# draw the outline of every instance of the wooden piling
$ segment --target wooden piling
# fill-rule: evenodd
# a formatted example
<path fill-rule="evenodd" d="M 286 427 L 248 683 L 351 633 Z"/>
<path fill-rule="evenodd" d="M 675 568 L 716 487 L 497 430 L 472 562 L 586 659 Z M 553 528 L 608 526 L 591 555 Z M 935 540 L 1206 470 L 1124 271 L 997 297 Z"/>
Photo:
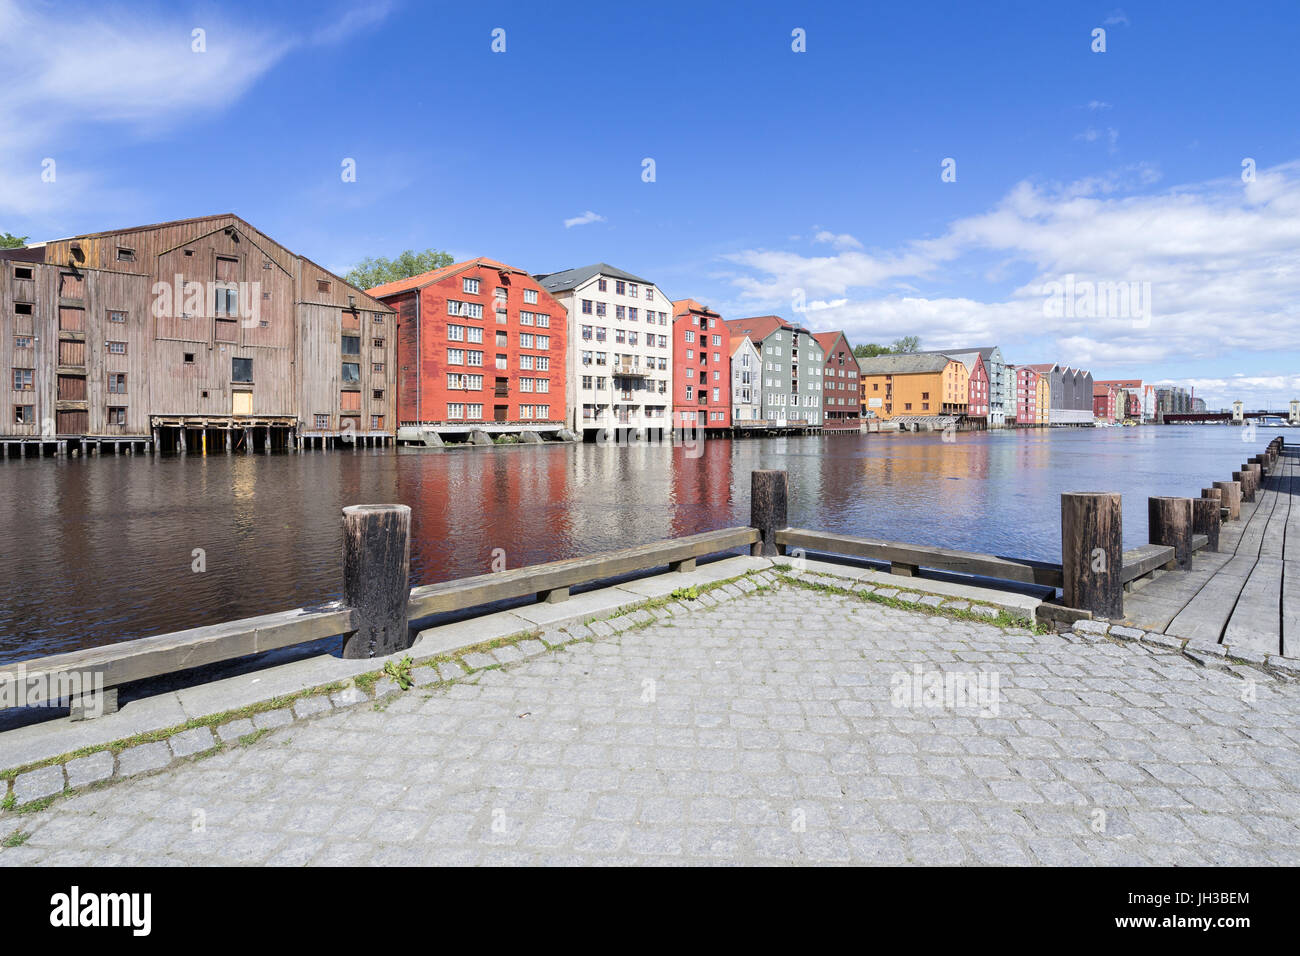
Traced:
<path fill-rule="evenodd" d="M 1206 534 L 1208 541 L 1207 548 L 1216 553 L 1219 549 L 1219 543 L 1221 520 L 1220 511 L 1221 505 L 1217 496 L 1192 499 L 1193 507 L 1193 520 L 1192 529 L 1194 534 Z"/>
<path fill-rule="evenodd" d="M 1191 544 L 1193 521 L 1193 499 L 1177 497 L 1149 497 L 1148 503 L 1149 543 L 1170 546 L 1175 549 L 1174 564 L 1177 568 L 1186 570 L 1192 568 L 1192 553 Z"/>
<path fill-rule="evenodd" d="M 1215 488 L 1220 491 L 1221 495 L 1220 499 L 1223 505 L 1229 509 L 1228 520 L 1239 520 L 1242 496 L 1240 482 L 1235 481 L 1217 481 L 1213 483 Z"/>
<path fill-rule="evenodd" d="M 1095 617 L 1116 620 L 1123 618 L 1123 590 L 1121 576 L 1123 561 L 1122 532 L 1122 499 L 1118 493 L 1063 493 L 1061 497 L 1061 521 L 1063 601 L 1067 607 L 1091 611 Z"/>
<path fill-rule="evenodd" d="M 761 540 L 753 545 L 752 554 L 756 556 L 776 556 L 782 553 L 775 541 L 775 533 L 788 527 L 787 513 L 788 495 L 788 476 L 785 470 L 754 470 L 751 474 L 751 526 L 759 531 Z"/>
<path fill-rule="evenodd" d="M 1250 502 L 1254 500 L 1253 493 L 1251 489 L 1251 480 L 1252 475 L 1249 471 L 1244 470 L 1232 472 L 1233 482 L 1239 485 L 1240 491 L 1240 498 L 1241 502 Z"/>
<path fill-rule="evenodd" d="M 354 631 L 344 637 L 343 658 L 356 659 L 390 655 L 408 647 L 407 606 L 409 598 L 409 557 L 410 507 L 398 504 L 348 506 L 342 509 L 344 532 L 343 562 L 344 566 L 344 603 L 352 609 Z"/>

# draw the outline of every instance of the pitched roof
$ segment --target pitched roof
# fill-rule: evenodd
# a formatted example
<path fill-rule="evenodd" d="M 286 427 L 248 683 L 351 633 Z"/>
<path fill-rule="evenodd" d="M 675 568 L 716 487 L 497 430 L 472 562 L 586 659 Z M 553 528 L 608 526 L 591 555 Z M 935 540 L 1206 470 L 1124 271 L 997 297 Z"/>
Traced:
<path fill-rule="evenodd" d="M 485 257 L 478 257 L 473 259 L 443 267 L 411 277 L 383 284 L 367 290 L 368 294 L 377 298 L 396 294 L 423 287 L 472 268 L 484 267 L 514 274 L 529 275 L 524 271 Z"/>
<path fill-rule="evenodd" d="M 795 326 L 778 316 L 772 315 L 725 320 L 729 330 L 733 335 L 746 335 L 754 341 L 758 341 L 766 338 L 773 333 L 782 329 L 794 331 Z"/>
<path fill-rule="evenodd" d="M 629 281 L 645 285 L 654 285 L 649 281 L 602 262 L 549 274 L 536 274 L 534 277 L 546 291 L 552 293 L 574 289 L 598 275 Z"/>
<path fill-rule="evenodd" d="M 1040 375 L 1049 372 L 1059 367 L 1056 363 L 1047 363 L 1043 364 L 1032 364 L 1020 366 L 1031 370 Z"/>
<path fill-rule="evenodd" d="M 697 300 L 691 299 L 678 300 L 673 302 L 673 314 L 674 318 L 683 316 L 692 312 L 702 315 L 706 315 L 721 318 L 720 314 L 714 310 L 702 304 Z"/>
<path fill-rule="evenodd" d="M 734 356 L 737 350 L 739 350 L 746 342 L 750 343 L 751 348 L 756 348 L 747 335 L 734 335 L 730 337 L 731 345 L 730 354 Z"/>
<path fill-rule="evenodd" d="M 947 365 L 950 360 L 946 355 L 931 353 L 901 353 L 858 359 L 859 368 L 862 375 L 928 373 L 941 372 Z"/>

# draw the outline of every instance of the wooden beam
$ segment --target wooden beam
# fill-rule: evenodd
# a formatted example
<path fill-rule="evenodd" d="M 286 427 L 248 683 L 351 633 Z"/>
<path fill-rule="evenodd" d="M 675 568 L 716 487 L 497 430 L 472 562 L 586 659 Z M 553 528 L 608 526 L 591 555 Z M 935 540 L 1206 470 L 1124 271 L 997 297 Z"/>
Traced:
<path fill-rule="evenodd" d="M 892 565 L 907 565 L 1060 588 L 1063 574 L 1060 565 L 1023 559 L 1018 559 L 868 538 L 788 528 L 775 533 L 775 543 L 788 549 L 797 548 L 888 562 Z"/>

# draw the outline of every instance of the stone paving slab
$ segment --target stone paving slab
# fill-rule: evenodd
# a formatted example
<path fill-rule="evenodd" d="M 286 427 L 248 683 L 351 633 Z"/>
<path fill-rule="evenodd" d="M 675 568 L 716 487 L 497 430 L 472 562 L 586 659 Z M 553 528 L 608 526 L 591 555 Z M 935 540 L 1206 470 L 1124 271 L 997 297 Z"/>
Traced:
<path fill-rule="evenodd" d="M 0 849 L 0 865 L 261 864 L 959 864 L 1300 865 L 1300 683 L 1284 676 L 1258 682 L 1137 641 L 1076 641 L 776 585 L 765 575 L 766 590 L 618 633 L 588 638 L 448 684 L 410 691 L 274 729 L 249 744 L 63 798 L 37 814 L 0 816 L 0 825 L 29 834 L 21 845 Z"/>

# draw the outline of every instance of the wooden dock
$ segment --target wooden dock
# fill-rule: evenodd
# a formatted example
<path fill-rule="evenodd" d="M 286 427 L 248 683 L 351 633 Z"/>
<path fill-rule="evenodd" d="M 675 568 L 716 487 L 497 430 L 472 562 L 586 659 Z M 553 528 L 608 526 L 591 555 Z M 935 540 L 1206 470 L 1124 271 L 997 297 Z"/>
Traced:
<path fill-rule="evenodd" d="M 1275 469 L 1263 479 L 1253 502 L 1242 502 L 1240 520 L 1225 522 L 1221 527 L 1218 553 L 1206 549 L 1197 553 L 1192 569 L 1167 570 L 1125 599 L 1125 618 L 1134 626 L 1179 637 L 1228 644 L 1270 654 L 1300 656 L 1300 505 L 1292 504 L 1300 488 L 1300 449 L 1289 445 L 1280 452 Z"/>

